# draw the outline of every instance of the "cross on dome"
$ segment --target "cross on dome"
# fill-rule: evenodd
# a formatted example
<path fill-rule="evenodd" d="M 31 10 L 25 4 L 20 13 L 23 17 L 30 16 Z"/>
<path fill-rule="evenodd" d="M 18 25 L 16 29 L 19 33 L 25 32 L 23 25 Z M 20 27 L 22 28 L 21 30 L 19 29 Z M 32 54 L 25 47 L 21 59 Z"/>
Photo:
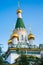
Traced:
<path fill-rule="evenodd" d="M 18 2 L 18 9 L 20 9 L 20 2 Z"/>

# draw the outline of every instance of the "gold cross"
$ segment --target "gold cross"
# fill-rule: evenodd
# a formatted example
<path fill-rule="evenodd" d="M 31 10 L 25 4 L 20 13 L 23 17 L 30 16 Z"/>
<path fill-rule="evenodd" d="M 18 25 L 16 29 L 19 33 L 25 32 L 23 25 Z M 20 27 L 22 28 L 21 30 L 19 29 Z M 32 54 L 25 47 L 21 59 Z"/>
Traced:
<path fill-rule="evenodd" d="M 33 26 L 29 25 L 30 29 L 30 33 L 32 33 L 32 27 Z"/>
<path fill-rule="evenodd" d="M 20 2 L 18 2 L 18 9 L 20 9 Z"/>

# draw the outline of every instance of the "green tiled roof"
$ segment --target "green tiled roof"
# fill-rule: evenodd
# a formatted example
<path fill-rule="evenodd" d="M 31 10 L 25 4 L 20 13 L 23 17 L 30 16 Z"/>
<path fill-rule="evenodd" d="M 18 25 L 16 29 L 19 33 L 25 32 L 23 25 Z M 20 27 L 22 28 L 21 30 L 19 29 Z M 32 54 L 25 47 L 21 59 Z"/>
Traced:
<path fill-rule="evenodd" d="M 25 28 L 22 18 L 17 18 L 17 20 L 15 28 Z"/>

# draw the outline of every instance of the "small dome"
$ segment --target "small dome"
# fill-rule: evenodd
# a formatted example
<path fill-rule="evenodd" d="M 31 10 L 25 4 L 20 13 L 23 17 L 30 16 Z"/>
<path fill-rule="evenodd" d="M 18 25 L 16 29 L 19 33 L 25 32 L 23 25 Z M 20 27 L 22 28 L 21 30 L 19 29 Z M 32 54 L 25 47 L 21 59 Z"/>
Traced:
<path fill-rule="evenodd" d="M 19 13 L 22 13 L 22 10 L 18 9 L 17 11 L 17 15 Z"/>
<path fill-rule="evenodd" d="M 12 40 L 8 40 L 8 44 L 12 44 Z"/>
<path fill-rule="evenodd" d="M 28 36 L 28 40 L 33 39 L 34 41 L 35 37 L 31 32 Z"/>
<path fill-rule="evenodd" d="M 17 33 L 13 33 L 11 37 L 13 39 L 14 38 L 18 38 L 18 34 Z"/>

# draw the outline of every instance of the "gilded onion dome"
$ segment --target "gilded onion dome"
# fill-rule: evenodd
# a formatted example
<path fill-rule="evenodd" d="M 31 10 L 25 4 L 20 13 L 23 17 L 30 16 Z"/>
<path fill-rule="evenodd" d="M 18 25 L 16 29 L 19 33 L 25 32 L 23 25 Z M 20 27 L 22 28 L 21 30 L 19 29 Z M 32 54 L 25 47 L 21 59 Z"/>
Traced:
<path fill-rule="evenodd" d="M 12 40 L 8 40 L 8 44 L 12 44 Z"/>
<path fill-rule="evenodd" d="M 18 34 L 16 32 L 12 34 L 11 38 L 13 39 L 14 38 L 18 38 Z"/>
<path fill-rule="evenodd" d="M 23 10 L 19 9 L 17 10 L 17 14 L 20 13 L 22 13 L 22 11 Z"/>
<path fill-rule="evenodd" d="M 33 39 L 34 41 L 35 37 L 31 32 L 28 36 L 28 40 Z"/>

